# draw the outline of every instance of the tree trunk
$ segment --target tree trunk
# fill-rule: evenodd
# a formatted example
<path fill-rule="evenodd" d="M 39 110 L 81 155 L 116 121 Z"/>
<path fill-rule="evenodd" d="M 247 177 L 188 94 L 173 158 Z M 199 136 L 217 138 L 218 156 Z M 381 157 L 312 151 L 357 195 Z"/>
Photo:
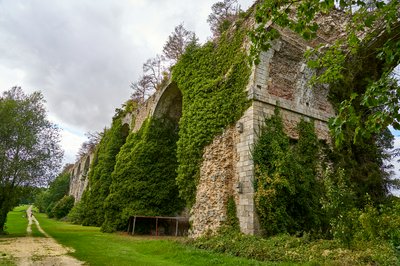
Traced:
<path fill-rule="evenodd" d="M 4 203 L 0 205 L 1 206 L 0 213 L 0 235 L 4 234 L 5 232 L 5 225 L 7 217 L 8 209 L 9 208 L 5 208 Z"/>

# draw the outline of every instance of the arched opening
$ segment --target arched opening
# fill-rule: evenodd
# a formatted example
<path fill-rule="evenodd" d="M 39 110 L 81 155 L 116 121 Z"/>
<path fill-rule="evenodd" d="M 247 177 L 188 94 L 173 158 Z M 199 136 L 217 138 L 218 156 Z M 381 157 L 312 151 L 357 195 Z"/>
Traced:
<path fill-rule="evenodd" d="M 121 130 L 121 134 L 124 139 L 126 139 L 126 138 L 129 134 L 130 129 L 129 125 L 125 123 L 124 125 L 123 123 Z"/>
<path fill-rule="evenodd" d="M 171 119 L 174 123 L 178 124 L 180 119 L 182 115 L 182 94 L 175 82 L 171 82 L 168 86 L 165 87 L 161 93 L 153 112 L 153 117 L 158 118 L 167 118 Z"/>
<path fill-rule="evenodd" d="M 90 165 L 90 155 L 87 155 L 84 166 L 82 177 L 82 179 L 85 179 L 88 173 Z"/>

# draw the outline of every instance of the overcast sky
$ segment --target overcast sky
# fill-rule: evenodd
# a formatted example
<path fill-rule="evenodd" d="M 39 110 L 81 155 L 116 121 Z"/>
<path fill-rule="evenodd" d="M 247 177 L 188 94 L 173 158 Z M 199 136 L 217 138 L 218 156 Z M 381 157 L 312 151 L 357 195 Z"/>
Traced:
<path fill-rule="evenodd" d="M 115 109 L 127 100 L 131 94 L 130 83 L 137 80 L 142 70 L 142 65 L 145 60 L 161 53 L 164 44 L 175 26 L 183 22 L 186 28 L 196 33 L 203 43 L 211 34 L 206 20 L 212 5 L 217 0 L 117 0 L 0 0 L 0 92 L 7 90 L 16 85 L 20 86 L 27 92 L 41 90 L 46 98 L 50 118 L 63 129 L 63 146 L 66 152 L 65 162 L 73 162 L 77 150 L 85 139 L 84 133 L 88 131 L 100 131 L 110 124 Z M 252 4 L 252 0 L 238 0 L 245 10 Z"/>
<path fill-rule="evenodd" d="M 21 86 L 25 92 L 42 91 L 46 100 L 50 118 L 63 129 L 62 145 L 65 151 L 65 162 L 74 162 L 76 152 L 85 138 L 84 133 L 88 131 L 101 131 L 105 126 L 109 126 L 115 109 L 127 100 L 131 94 L 130 83 L 137 80 L 142 71 L 142 65 L 145 60 L 161 53 L 164 44 L 175 26 L 183 22 L 186 28 L 196 33 L 203 43 L 211 34 L 206 20 L 211 11 L 211 6 L 218 0 L 96 0 L 0 0 L 0 92 L 7 90 L 14 86 Z M 254 0 L 239 0 L 242 9 L 247 9 Z M 400 145 L 400 138 L 396 139 L 398 146 Z"/>

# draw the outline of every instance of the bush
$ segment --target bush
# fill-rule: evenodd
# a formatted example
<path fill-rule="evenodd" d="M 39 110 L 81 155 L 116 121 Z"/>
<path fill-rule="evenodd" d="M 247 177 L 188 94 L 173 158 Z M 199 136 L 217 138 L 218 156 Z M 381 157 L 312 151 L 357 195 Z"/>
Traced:
<path fill-rule="evenodd" d="M 51 212 L 52 216 L 56 218 L 56 219 L 60 219 L 68 215 L 68 214 L 73 207 L 74 205 L 74 201 L 75 201 L 73 196 L 64 196 L 61 200 L 56 203 Z"/>
<path fill-rule="evenodd" d="M 55 180 L 51 183 L 48 189 L 43 191 L 36 197 L 35 201 L 35 205 L 39 210 L 41 212 L 46 212 L 49 216 L 55 203 L 68 193 L 69 189 L 70 179 L 70 173 L 64 172 L 57 176 Z"/>
<path fill-rule="evenodd" d="M 68 214 L 67 217 L 68 221 L 74 224 L 82 224 L 82 223 L 84 216 L 84 209 L 82 205 L 82 203 L 81 201 L 76 204 L 75 204 Z"/>
<path fill-rule="evenodd" d="M 187 244 L 199 248 L 236 256 L 244 257 L 261 261 L 296 263 L 316 265 L 398 265 L 400 261 L 397 257 L 394 249 L 389 243 L 382 241 L 365 241 L 361 243 L 359 247 L 352 249 L 346 249 L 337 240 L 312 240 L 309 234 L 304 234 L 303 237 L 296 237 L 284 234 L 268 238 L 263 238 L 255 236 L 244 235 L 237 232 L 226 230 L 215 236 L 207 236 L 199 238 L 195 240 L 187 240 Z"/>

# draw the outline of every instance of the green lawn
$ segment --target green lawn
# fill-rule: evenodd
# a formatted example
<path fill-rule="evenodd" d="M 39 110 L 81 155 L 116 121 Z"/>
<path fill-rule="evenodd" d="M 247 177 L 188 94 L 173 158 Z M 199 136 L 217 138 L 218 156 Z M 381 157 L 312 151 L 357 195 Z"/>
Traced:
<path fill-rule="evenodd" d="M 73 256 L 92 265 L 192 265 L 190 266 L 200 265 L 274 265 L 236 257 L 215 253 L 186 246 L 175 241 L 161 238 L 154 239 L 143 237 L 136 237 L 120 234 L 111 234 L 101 233 L 97 227 L 85 227 L 48 219 L 45 214 L 36 214 L 42 228 L 59 242 L 64 245 L 75 249 Z"/>
<path fill-rule="evenodd" d="M 26 211 L 29 206 L 27 205 L 17 207 L 12 210 L 14 211 L 9 212 L 7 216 L 6 226 L 6 230 L 8 234 L 9 235 L 4 235 L 1 237 L 17 237 L 26 236 L 27 232 L 26 231 L 28 224 L 28 220 L 26 217 Z"/>

